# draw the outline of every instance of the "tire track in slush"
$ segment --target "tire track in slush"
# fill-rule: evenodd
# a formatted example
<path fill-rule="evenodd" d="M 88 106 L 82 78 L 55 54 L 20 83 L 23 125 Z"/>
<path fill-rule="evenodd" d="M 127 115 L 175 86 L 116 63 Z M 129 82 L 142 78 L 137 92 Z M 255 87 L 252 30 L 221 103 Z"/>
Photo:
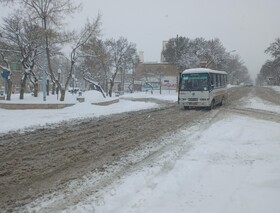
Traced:
<path fill-rule="evenodd" d="M 103 165 L 107 165 L 117 161 L 129 151 L 136 148 L 150 140 L 154 139 L 167 132 L 172 132 L 191 121 L 196 117 L 202 115 L 206 111 L 192 111 L 188 112 L 181 110 L 175 105 L 161 108 L 130 113 L 125 113 L 115 116 L 98 119 L 87 120 L 68 125 L 67 124 L 54 128 L 46 128 L 21 134 L 17 133 L 12 133 L 8 135 L 0 136 L 1 143 L 0 148 L 0 209 L 13 211 L 17 207 L 24 205 L 46 193 L 50 193 L 61 189 L 71 180 L 80 178 L 88 172 L 97 169 L 102 169 Z"/>
<path fill-rule="evenodd" d="M 0 210 L 7 211 L 17 212 L 17 209 L 46 194 L 54 193 L 60 190 L 65 190 L 70 181 L 74 180 L 78 180 L 82 178 L 92 171 L 98 171 L 102 172 L 109 165 L 113 165 L 119 162 L 124 157 L 128 155 L 134 150 L 140 150 L 150 143 L 156 144 L 161 136 L 165 134 L 171 134 L 184 127 L 188 127 L 196 121 L 201 121 L 211 114 L 206 110 L 195 110 L 185 111 L 181 109 L 175 104 L 168 104 L 156 109 L 125 113 L 108 117 L 104 117 L 72 121 L 69 123 L 65 122 L 60 125 L 49 128 L 42 128 L 32 132 L 18 133 L 11 133 L 0 136 Z M 239 101 L 255 89 L 253 88 L 233 88 L 229 90 L 229 100 L 225 107 L 215 109 L 222 112 L 226 111 L 231 112 L 243 104 Z M 100 187 L 104 187 L 118 177 L 116 176 L 109 176 L 108 179 L 100 180 Z M 151 152 L 147 159 L 153 158 L 156 153 Z M 134 164 L 130 165 L 128 161 L 126 165 L 133 168 Z M 253 112 L 253 116 L 260 112 Z M 116 174 L 121 175 L 122 170 Z M 125 164 L 123 168 L 127 168 Z"/>

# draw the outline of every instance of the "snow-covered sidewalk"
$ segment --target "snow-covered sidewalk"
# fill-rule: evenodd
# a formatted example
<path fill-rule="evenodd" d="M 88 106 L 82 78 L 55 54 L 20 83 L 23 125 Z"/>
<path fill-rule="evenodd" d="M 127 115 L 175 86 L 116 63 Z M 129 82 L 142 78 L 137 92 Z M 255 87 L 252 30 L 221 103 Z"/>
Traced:
<path fill-rule="evenodd" d="M 0 109 L 1 123 L 5 125 L 0 125 L 0 133 L 5 133 L 5 132 L 18 130 L 23 131 L 26 129 L 32 130 L 46 125 L 51 126 L 63 121 L 69 121 L 73 119 L 77 119 L 90 118 L 126 112 L 159 107 L 154 103 L 139 102 L 124 100 L 120 99 L 118 103 L 106 106 L 99 106 L 91 104 L 96 103 L 119 99 L 115 97 L 110 98 L 108 97 L 104 99 L 100 92 L 92 91 L 88 91 L 82 94 L 86 101 L 80 104 L 76 99 L 78 95 L 73 95 L 69 93 L 66 95 L 66 99 L 64 103 L 75 103 L 75 105 L 61 109 L 52 109 L 20 110 L 12 110 Z M 43 102 L 41 97 L 35 98 L 29 94 L 25 94 L 24 100 L 19 100 L 17 95 L 13 95 L 12 100 L 8 102 L 17 104 L 26 103 L 32 104 L 43 103 L 63 103 L 58 100 L 56 95 L 47 96 L 47 101 Z M 162 98 L 166 100 L 176 100 L 177 96 L 176 93 L 165 95 L 154 94 L 153 95 L 140 92 L 126 95 L 129 97 L 143 98 L 144 97 Z M 0 102 L 7 103 L 7 101 L 0 101 Z"/>

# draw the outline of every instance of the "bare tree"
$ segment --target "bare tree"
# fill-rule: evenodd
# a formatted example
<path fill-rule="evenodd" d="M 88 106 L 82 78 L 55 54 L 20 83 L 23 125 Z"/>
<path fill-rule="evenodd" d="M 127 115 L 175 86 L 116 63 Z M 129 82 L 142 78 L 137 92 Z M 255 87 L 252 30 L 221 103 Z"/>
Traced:
<path fill-rule="evenodd" d="M 265 62 L 260 70 L 260 72 L 258 75 L 256 80 L 258 84 L 263 85 L 261 84 L 280 85 L 280 38 L 276 38 L 274 42 L 272 42 L 269 46 L 264 52 L 267 54 L 271 55 L 273 59 Z"/>
<path fill-rule="evenodd" d="M 87 73 L 84 73 L 83 78 L 83 79 L 91 84 L 94 88 L 96 90 L 102 93 L 102 94 L 105 99 L 106 97 L 105 93 L 103 89 L 100 85 L 100 84 L 94 81 L 89 77 L 88 78 Z"/>
<path fill-rule="evenodd" d="M 188 38 L 182 37 L 171 38 L 168 43 L 167 48 L 162 52 L 167 62 L 177 65 L 177 68 L 181 70 L 185 68 L 192 68 L 201 66 L 201 60 L 205 61 L 204 62 L 204 67 L 208 68 L 214 68 L 218 65 L 226 53 L 225 49 L 219 39 L 213 39 L 208 41 L 203 38 L 196 38 L 192 40 Z M 213 67 L 213 63 L 215 66 Z"/>
<path fill-rule="evenodd" d="M 280 58 L 280 38 L 277 38 L 274 42 L 270 44 L 270 46 L 265 50 L 265 54 L 266 53 L 270 55 L 276 59 L 276 58 Z"/>
<path fill-rule="evenodd" d="M 225 57 L 226 53 L 225 49 L 219 39 L 216 39 L 218 38 L 207 41 L 206 42 L 206 47 L 203 55 L 205 56 L 206 60 L 205 68 L 212 68 L 217 69 L 218 66 L 221 62 L 224 57 Z M 214 63 L 214 68 L 213 66 Z"/>
<path fill-rule="evenodd" d="M 23 0 L 18 2 L 30 10 L 31 14 L 34 18 L 42 21 L 42 25 L 44 32 L 44 41 L 45 45 L 48 68 L 48 72 L 53 83 L 58 86 L 61 91 L 61 95 L 60 100 L 64 102 L 65 95 L 65 91 L 73 74 L 74 66 L 78 58 L 77 51 L 87 42 L 89 38 L 99 33 L 100 15 L 98 15 L 97 19 L 91 23 L 88 21 L 84 28 L 81 30 L 80 34 L 75 36 L 72 32 L 71 36 L 66 34 L 60 33 L 56 30 L 54 31 L 52 27 L 56 27 L 56 29 L 60 29 L 63 25 L 62 21 L 66 15 L 70 15 L 75 12 L 80 8 L 80 5 L 75 5 L 73 0 L 55 0 L 57 1 L 49 0 Z M 63 38 L 58 42 L 68 42 L 72 41 L 72 48 L 70 56 L 70 69 L 67 76 L 64 87 L 58 80 L 55 71 L 52 67 L 51 58 L 55 54 L 51 48 L 51 44 L 55 42 L 53 38 Z"/>
<path fill-rule="evenodd" d="M 238 54 L 231 55 L 230 53 L 227 53 L 225 56 L 218 65 L 217 69 L 226 71 L 228 74 L 229 83 L 232 84 L 239 84 L 243 82 L 252 82 L 252 81 L 248 72 L 248 71 L 247 67 L 246 67 Z"/>
<path fill-rule="evenodd" d="M 81 31 L 76 37 L 73 41 L 72 52 L 71 50 L 70 59 L 70 69 L 68 73 L 68 75 L 66 79 L 65 85 L 62 87 L 60 83 L 53 75 L 53 79 L 54 78 L 61 89 L 61 95 L 60 100 L 64 102 L 65 95 L 65 91 L 68 86 L 69 83 L 74 71 L 75 65 L 75 64 L 79 58 L 80 57 L 78 53 L 79 49 L 92 37 L 96 37 L 99 36 L 100 32 L 100 21 L 101 17 L 102 16 L 98 15 L 96 20 L 95 20 L 91 22 L 88 21 L 84 27 Z"/>
<path fill-rule="evenodd" d="M 80 5 L 75 5 L 73 0 L 55 0 L 57 1 L 51 0 L 0 0 L 0 3 L 5 3 L 7 4 L 12 3 L 16 3 L 20 5 L 22 9 L 32 17 L 34 21 L 41 22 L 44 33 L 44 47 L 46 52 L 48 68 L 48 72 L 52 81 L 56 84 L 61 88 L 61 86 L 58 81 L 55 77 L 54 70 L 52 69 L 51 58 L 54 54 L 54 51 L 51 50 L 51 45 L 53 42 L 53 31 L 56 35 L 55 38 L 60 38 L 60 44 L 64 41 L 69 41 L 69 36 L 63 37 L 64 33 L 59 33 L 59 29 L 63 26 L 63 23 L 65 16 L 70 15 L 75 12 L 80 8 Z M 54 31 L 52 27 L 57 28 Z M 62 99 L 64 100 L 64 96 Z"/>
<path fill-rule="evenodd" d="M 192 57 L 189 51 L 191 46 L 190 39 L 185 37 L 178 36 L 175 38 L 170 38 L 168 42 L 166 48 L 162 53 L 165 59 L 165 61 L 175 65 L 179 68 L 181 65 L 189 67 L 193 66 L 187 62 L 191 61 L 189 59 Z"/>
<path fill-rule="evenodd" d="M 263 65 L 258 76 L 258 79 L 257 79 L 260 84 L 262 84 L 279 85 L 280 83 L 280 58 L 276 58 L 278 59 L 270 60 L 266 61 Z"/>
<path fill-rule="evenodd" d="M 159 84 L 160 94 L 162 94 L 162 78 L 165 76 L 163 71 L 159 66 L 156 70 L 155 74 L 154 74 L 156 79 L 158 80 Z"/>
<path fill-rule="evenodd" d="M 251 81 L 248 72 L 247 68 L 243 64 L 238 55 L 233 56 L 228 52 L 226 50 L 219 39 L 205 40 L 204 38 L 200 38 L 190 39 L 182 37 L 178 37 L 176 38 L 171 38 L 168 43 L 166 49 L 162 52 L 168 63 L 176 64 L 178 69 L 189 68 L 193 68 L 202 67 L 215 69 L 219 70 L 223 70 L 228 72 L 231 82 L 238 82 Z"/>
<path fill-rule="evenodd" d="M 110 59 L 111 57 L 112 67 L 112 76 L 110 80 L 109 95 L 111 97 L 116 76 L 121 69 L 125 70 L 127 68 L 133 63 L 133 58 L 137 55 L 136 46 L 134 43 L 129 43 L 127 39 L 122 37 L 117 40 L 111 39 L 107 41 L 106 42 L 107 47 L 108 47 L 111 54 Z"/>
<path fill-rule="evenodd" d="M 280 38 L 277 38 L 274 42 L 270 44 L 270 45 L 265 51 L 265 52 L 273 57 L 273 60 L 271 61 L 267 61 L 262 68 L 260 72 L 262 75 L 260 76 L 263 76 L 267 78 L 273 78 L 273 80 L 270 80 L 269 83 L 272 84 L 276 85 L 280 85 Z M 263 79 L 266 80 L 268 79 Z"/>
<path fill-rule="evenodd" d="M 134 55 L 136 56 L 132 57 L 131 65 L 132 75 L 130 80 L 130 84 L 129 84 L 128 88 L 132 94 L 134 91 L 134 85 L 135 75 L 135 71 L 136 65 L 140 63 L 140 59 L 138 55 Z"/>
<path fill-rule="evenodd" d="M 68 36 L 64 37 L 65 33 L 59 33 L 56 29 L 56 31 L 52 30 L 52 26 L 57 27 L 55 28 L 60 29 L 63 25 L 62 21 L 65 16 L 71 14 L 76 11 L 81 6 L 75 6 L 72 0 L 59 0 L 55 1 L 49 0 L 43 0 L 39 1 L 33 0 L 23 0 L 24 5 L 29 8 L 34 16 L 34 18 L 38 18 L 42 20 L 42 26 L 44 30 L 44 40 L 48 67 L 48 71 L 52 82 L 53 82 L 53 86 L 52 93 L 54 93 L 55 85 L 62 91 L 60 100 L 64 102 L 65 92 L 65 88 L 61 90 L 61 85 L 55 75 L 55 71 L 53 70 L 51 60 L 51 56 L 54 55 L 54 51 L 51 51 L 51 45 L 54 39 L 52 38 L 61 38 L 59 42 L 63 43 L 69 40 Z M 50 33 L 55 31 L 55 34 Z"/>
<path fill-rule="evenodd" d="M 7 18 L 3 18 L 4 22 L 2 29 L 2 36 L 1 41 L 6 43 L 6 48 L 10 51 L 15 51 L 20 54 L 20 60 L 24 70 L 21 82 L 20 99 L 23 99 L 27 80 L 29 78 L 32 83 L 33 83 L 34 87 L 34 96 L 36 97 L 38 93 L 38 78 L 35 73 L 33 69 L 38 59 L 40 42 L 40 37 L 38 36 L 41 32 L 41 28 L 37 25 L 32 23 L 29 18 L 22 15 L 20 11 L 18 11 Z"/>
<path fill-rule="evenodd" d="M 81 67 L 82 75 L 84 76 L 84 80 L 91 84 L 93 82 L 97 82 L 99 86 L 101 86 L 104 91 L 108 92 L 108 83 L 110 64 L 110 54 L 108 51 L 108 49 L 105 44 L 101 39 L 97 39 L 96 37 L 92 37 L 86 44 L 85 43 L 81 49 L 80 53 L 82 57 Z"/>

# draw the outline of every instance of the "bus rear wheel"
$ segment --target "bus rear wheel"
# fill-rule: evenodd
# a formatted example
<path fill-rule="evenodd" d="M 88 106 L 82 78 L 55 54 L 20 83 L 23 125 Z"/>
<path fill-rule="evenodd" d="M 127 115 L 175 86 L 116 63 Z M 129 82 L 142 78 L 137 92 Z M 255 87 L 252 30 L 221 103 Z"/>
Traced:
<path fill-rule="evenodd" d="M 224 96 L 219 104 L 219 106 L 223 106 L 225 103 L 225 99 Z"/>
<path fill-rule="evenodd" d="M 214 100 L 213 99 L 209 107 L 207 108 L 210 110 L 212 110 L 213 109 L 215 104 Z"/>

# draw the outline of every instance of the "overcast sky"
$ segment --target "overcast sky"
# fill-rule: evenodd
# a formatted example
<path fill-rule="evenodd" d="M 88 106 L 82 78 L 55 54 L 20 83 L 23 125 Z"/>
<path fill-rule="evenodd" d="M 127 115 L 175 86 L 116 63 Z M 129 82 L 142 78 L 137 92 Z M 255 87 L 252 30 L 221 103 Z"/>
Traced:
<path fill-rule="evenodd" d="M 121 36 L 125 37 L 131 42 L 136 43 L 138 51 L 144 51 L 144 56 L 145 62 L 155 61 L 159 62 L 162 45 L 162 41 L 167 40 L 178 35 L 190 38 L 203 37 L 207 39 L 219 38 L 223 44 L 227 51 L 235 50 L 241 57 L 248 69 L 252 77 L 255 78 L 262 64 L 270 57 L 263 52 L 280 34 L 279 19 L 280 21 L 280 0 L 75 0 L 76 3 L 80 2 L 84 5 L 82 11 L 76 14 L 69 27 L 73 28 L 83 25 L 87 17 L 94 18 L 99 12 L 102 16 L 102 32 L 104 38 L 113 38 L 117 39 Z"/>
<path fill-rule="evenodd" d="M 103 32 L 105 38 L 124 36 L 130 41 L 136 43 L 138 50 L 144 51 L 144 58 L 146 62 L 151 61 L 159 61 L 163 40 L 167 40 L 177 35 L 191 38 L 202 37 L 208 39 L 219 38 L 228 51 L 235 50 L 241 57 L 254 79 L 263 64 L 269 57 L 263 52 L 280 34 L 279 19 L 280 21 L 280 0 L 80 0 L 83 4 L 83 12 L 79 14 L 80 18 L 76 18 L 75 23 L 81 22 L 87 17 L 95 17 L 98 11 L 102 14 Z"/>

